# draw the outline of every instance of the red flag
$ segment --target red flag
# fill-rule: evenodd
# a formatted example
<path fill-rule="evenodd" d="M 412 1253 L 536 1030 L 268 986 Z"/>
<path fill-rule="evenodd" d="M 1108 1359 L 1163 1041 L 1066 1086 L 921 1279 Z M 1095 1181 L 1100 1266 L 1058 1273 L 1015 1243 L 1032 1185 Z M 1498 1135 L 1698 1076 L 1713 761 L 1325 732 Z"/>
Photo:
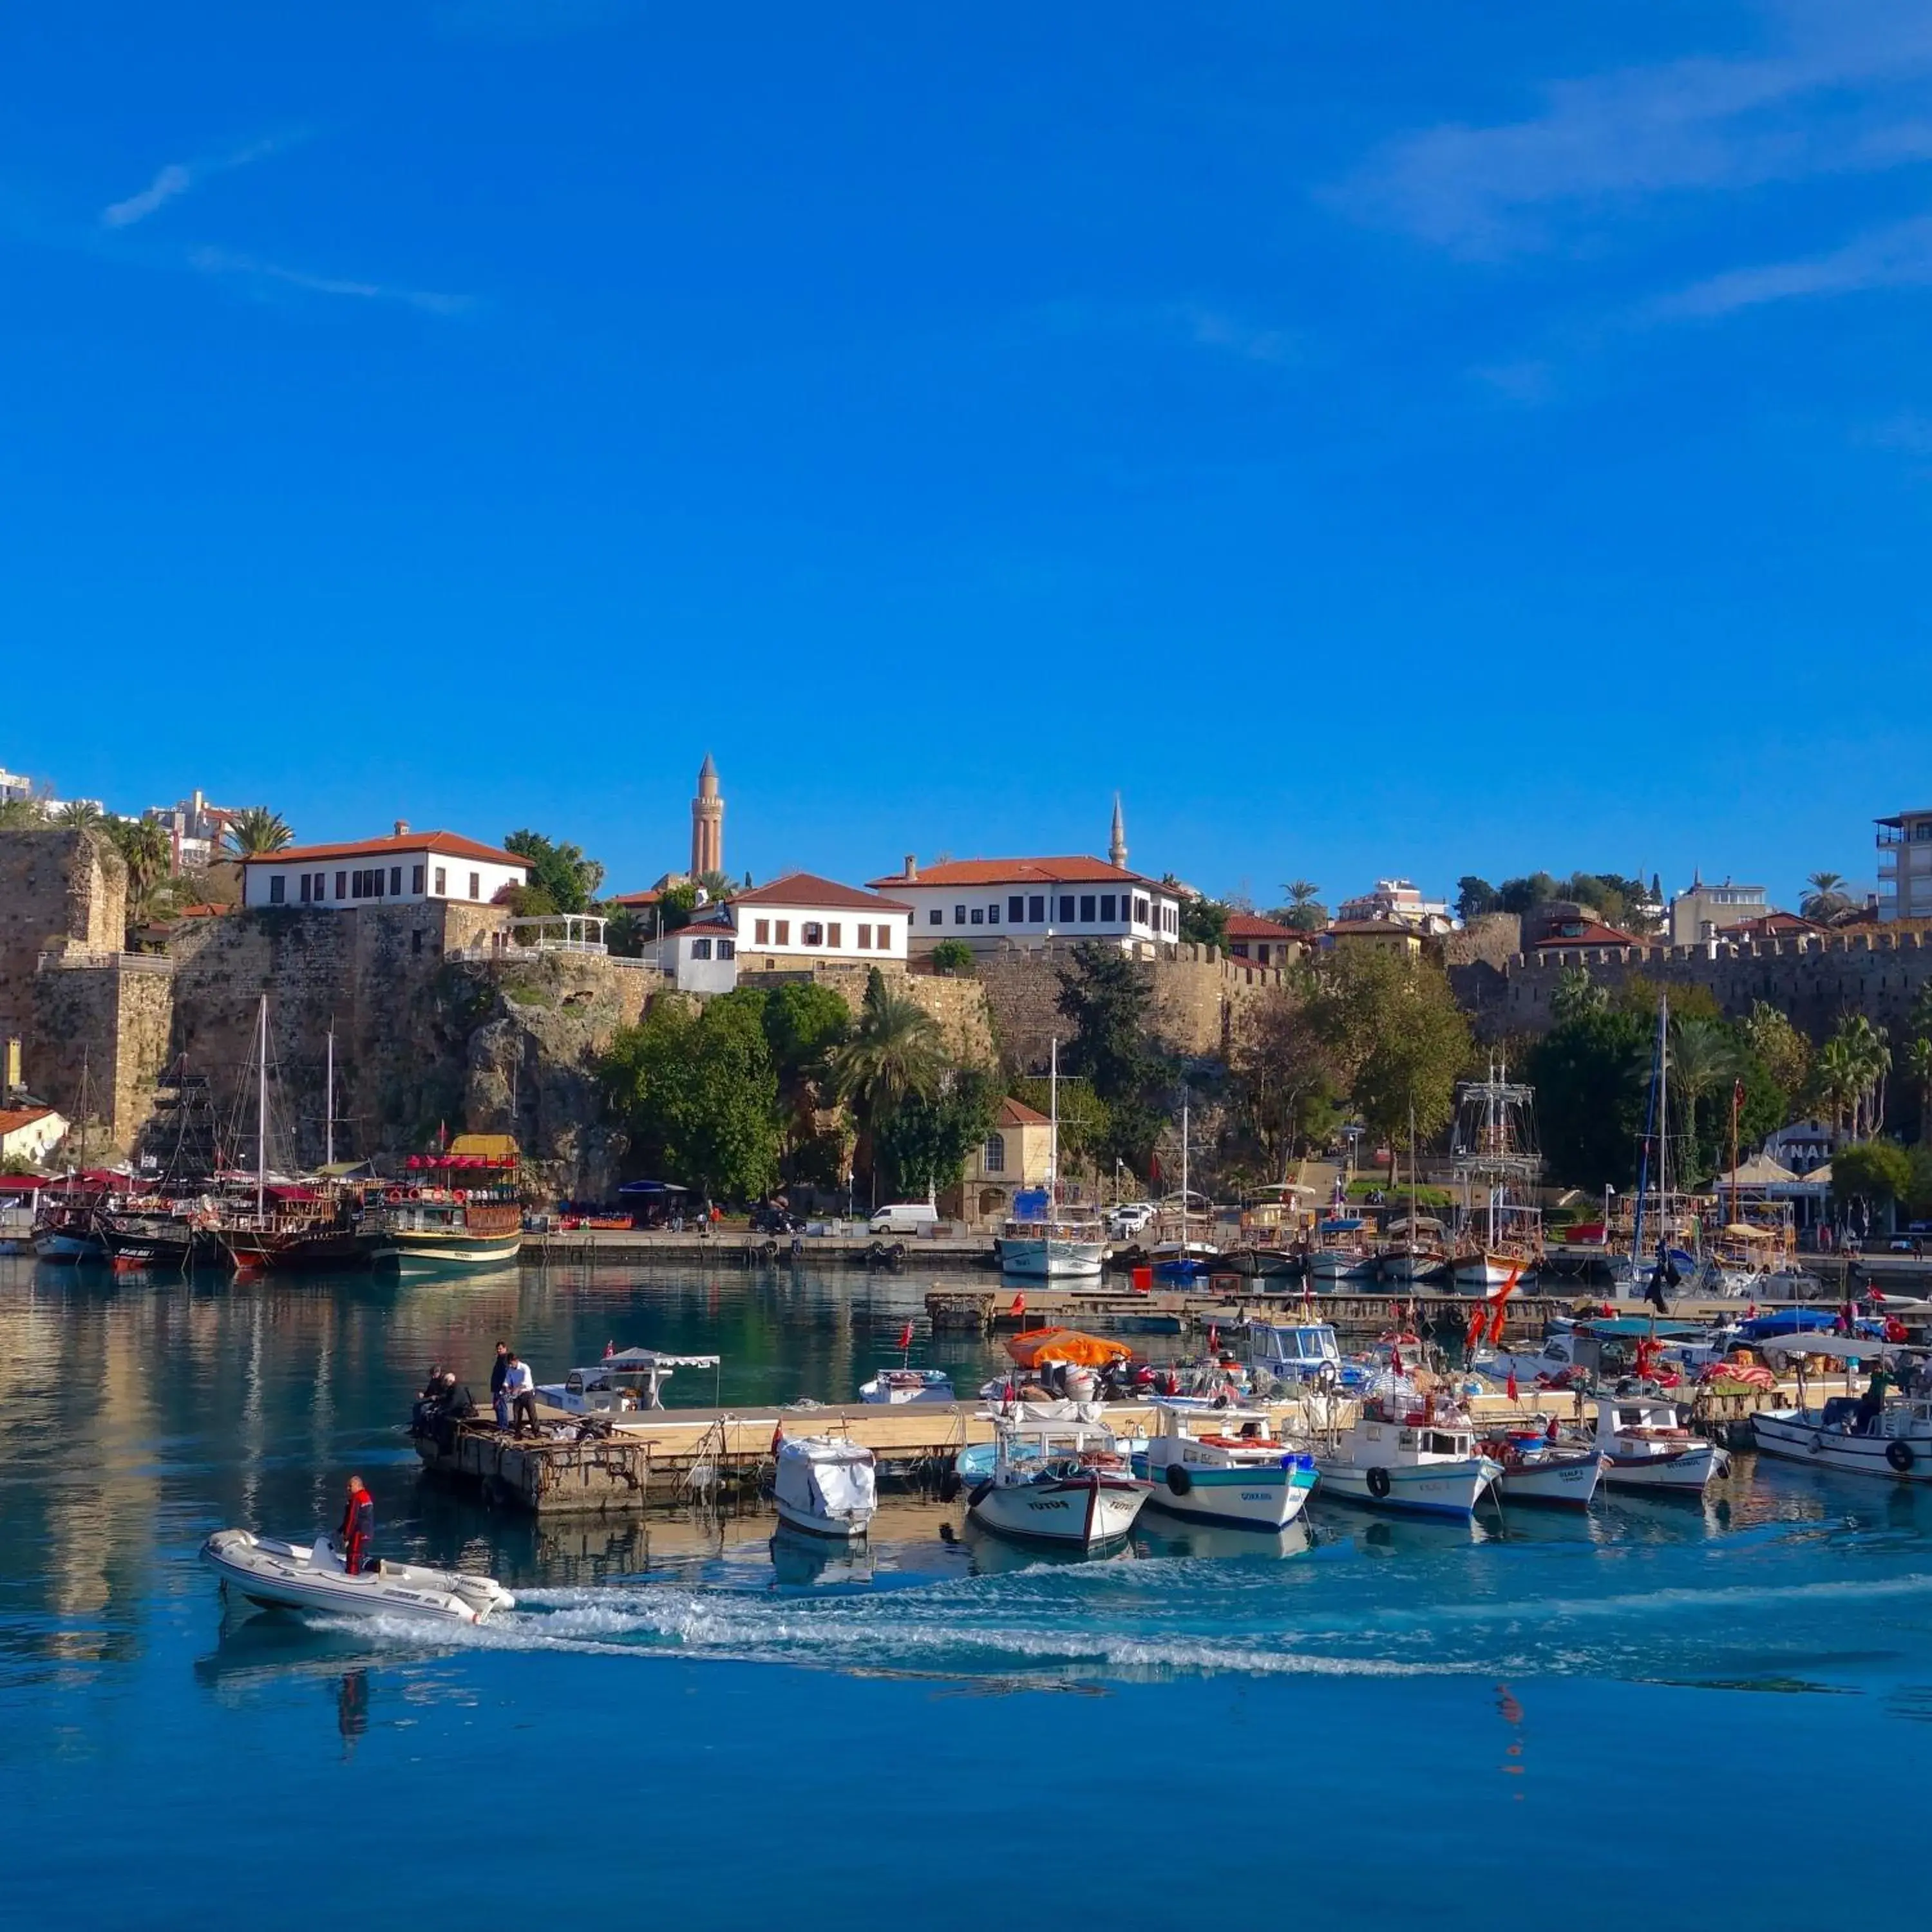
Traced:
<path fill-rule="evenodd" d="M 908 1320 L 902 1328 L 897 1345 L 902 1352 L 909 1350 L 913 1340 L 914 1324 L 910 1320 Z"/>
<path fill-rule="evenodd" d="M 1508 1399 L 1514 1404 L 1518 1399 L 1518 1384 L 1513 1367 L 1508 1376 L 1506 1388 Z"/>
<path fill-rule="evenodd" d="M 1487 1319 L 1486 1312 L 1479 1306 L 1471 1318 L 1466 1335 L 1466 1352 L 1472 1353 L 1481 1343 Z"/>
<path fill-rule="evenodd" d="M 1403 1372 L 1403 1367 L 1399 1346 L 1391 1348 L 1391 1366 L 1393 1373 L 1399 1378 Z"/>
<path fill-rule="evenodd" d="M 776 1422 L 770 1453 L 775 1457 L 778 1455 L 783 1441 L 783 1420 L 782 1418 Z"/>
<path fill-rule="evenodd" d="M 1218 1354 L 1218 1325 L 1210 1322 L 1208 1344 L 1208 1352 L 1211 1355 Z"/>
<path fill-rule="evenodd" d="M 1010 1307 L 1010 1314 L 1015 1317 L 1022 1316 L 1025 1311 L 1025 1299 L 1024 1293 L 1021 1292 L 1016 1294 Z"/>

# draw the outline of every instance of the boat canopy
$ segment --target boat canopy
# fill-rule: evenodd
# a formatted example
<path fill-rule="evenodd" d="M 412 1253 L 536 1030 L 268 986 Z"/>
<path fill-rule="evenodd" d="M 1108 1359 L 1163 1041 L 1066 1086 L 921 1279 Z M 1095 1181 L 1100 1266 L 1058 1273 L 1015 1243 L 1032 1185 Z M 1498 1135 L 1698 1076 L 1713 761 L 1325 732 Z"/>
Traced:
<path fill-rule="evenodd" d="M 1825 1358 L 1838 1361 L 1882 1358 L 1898 1352 L 1899 1346 L 1867 1337 L 1839 1336 L 1813 1331 L 1762 1338 L 1753 1345 L 1767 1356 Z"/>
<path fill-rule="evenodd" d="M 1009 1355 L 1018 1366 L 1030 1369 L 1043 1363 L 1062 1363 L 1096 1368 L 1132 1359 L 1132 1349 L 1123 1342 L 1064 1328 L 1050 1327 L 1024 1332 L 1010 1339 L 1006 1345 Z"/>

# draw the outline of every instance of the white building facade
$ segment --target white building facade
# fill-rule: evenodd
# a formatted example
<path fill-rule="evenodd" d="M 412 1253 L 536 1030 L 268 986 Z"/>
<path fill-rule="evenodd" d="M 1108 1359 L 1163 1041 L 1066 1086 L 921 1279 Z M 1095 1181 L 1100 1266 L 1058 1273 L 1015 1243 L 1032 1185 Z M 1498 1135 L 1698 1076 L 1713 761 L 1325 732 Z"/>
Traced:
<path fill-rule="evenodd" d="M 902 874 L 870 881 L 874 889 L 887 891 L 908 908 L 910 948 L 915 953 L 927 952 L 941 941 L 959 940 L 977 952 L 1039 946 L 1051 939 L 1092 940 L 1136 951 L 1179 939 L 1180 898 L 1172 889 L 1102 860 L 1082 856 L 946 861 L 921 868 L 909 854 Z"/>
<path fill-rule="evenodd" d="M 1882 920 L 1932 918 L 1932 810 L 1904 812 L 1877 821 L 1879 914 Z"/>
<path fill-rule="evenodd" d="M 740 961 L 752 958 L 760 970 L 792 965 L 904 964 L 908 956 L 911 908 L 899 900 L 803 873 L 795 873 L 738 895 L 729 902 Z"/>
<path fill-rule="evenodd" d="M 1384 921 L 1402 924 L 1430 936 L 1438 936 L 1452 928 L 1448 902 L 1427 899 L 1413 881 L 1406 878 L 1378 879 L 1372 891 L 1342 902 L 1335 913 L 1336 922 Z"/>
<path fill-rule="evenodd" d="M 458 900 L 488 904 L 504 887 L 527 883 L 528 863 L 516 855 L 446 832 L 414 832 L 400 823 L 394 836 L 356 842 L 289 848 L 242 861 L 243 906 L 248 908 L 291 907 L 350 910 L 374 904 Z"/>

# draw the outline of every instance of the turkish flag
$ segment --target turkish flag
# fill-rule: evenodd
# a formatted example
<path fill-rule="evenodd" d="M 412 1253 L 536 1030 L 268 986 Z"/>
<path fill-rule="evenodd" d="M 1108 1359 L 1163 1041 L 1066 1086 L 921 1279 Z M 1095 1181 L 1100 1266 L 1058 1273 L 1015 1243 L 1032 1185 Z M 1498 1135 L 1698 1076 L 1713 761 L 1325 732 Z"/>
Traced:
<path fill-rule="evenodd" d="M 770 1453 L 775 1458 L 778 1453 L 783 1441 L 783 1423 L 782 1418 L 776 1423 L 770 1448 Z"/>
<path fill-rule="evenodd" d="M 1023 1292 L 1016 1294 L 1009 1312 L 1016 1318 L 1023 1316 L 1025 1311 L 1025 1298 Z"/>
<path fill-rule="evenodd" d="M 909 1350 L 913 1340 L 914 1323 L 909 1319 L 904 1323 L 900 1334 L 898 1346 L 902 1352 Z"/>
<path fill-rule="evenodd" d="M 1508 1400 L 1513 1403 L 1517 1401 L 1519 1394 L 1517 1380 L 1512 1368 L 1507 1378 L 1506 1391 Z"/>

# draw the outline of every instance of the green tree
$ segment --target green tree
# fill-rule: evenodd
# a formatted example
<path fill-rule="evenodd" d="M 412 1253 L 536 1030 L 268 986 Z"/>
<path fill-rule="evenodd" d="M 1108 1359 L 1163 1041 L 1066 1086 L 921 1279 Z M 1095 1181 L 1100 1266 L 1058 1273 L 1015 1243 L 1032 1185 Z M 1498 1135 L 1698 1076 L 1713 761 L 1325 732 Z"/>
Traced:
<path fill-rule="evenodd" d="M 1852 1144 L 1838 1150 L 1832 1162 L 1832 1193 L 1841 1205 L 1861 1196 L 1875 1206 L 1901 1199 L 1910 1192 L 1913 1179 L 1911 1160 L 1904 1148 L 1889 1141 L 1873 1140 Z"/>
<path fill-rule="evenodd" d="M 101 824 L 104 815 L 99 806 L 91 800 L 76 800 L 64 802 L 56 807 L 52 816 L 52 823 L 66 829 L 84 829 Z"/>
<path fill-rule="evenodd" d="M 266 856 L 286 848 L 292 843 L 292 831 L 284 819 L 266 806 L 256 806 L 238 811 L 230 815 L 224 830 L 224 848 L 235 856 Z"/>
<path fill-rule="evenodd" d="M 602 863 L 586 857 L 576 844 L 555 842 L 534 830 L 519 829 L 504 838 L 504 849 L 526 861 L 529 880 L 518 906 L 524 915 L 585 913 L 590 908 L 605 872 Z"/>
<path fill-rule="evenodd" d="M 0 830 L 37 830 L 45 829 L 48 823 L 44 811 L 39 802 L 31 799 L 11 799 L 0 802 Z"/>
<path fill-rule="evenodd" d="M 1072 948 L 1071 967 L 1058 968 L 1058 1011 L 1072 1024 L 1072 1036 L 1061 1059 L 1067 1070 L 1085 1077 L 1108 1111 L 1108 1141 L 1102 1151 L 1108 1163 L 1118 1160 L 1138 1176 L 1146 1174 L 1166 1114 L 1161 1096 L 1171 1083 L 1172 1069 L 1154 1040 L 1151 1019 L 1151 986 L 1137 964 L 1118 949 L 1084 940 Z"/>
<path fill-rule="evenodd" d="M 1730 1029 L 1720 1021 L 1694 1016 L 1672 1018 L 1669 1042 L 1670 1093 L 1691 1149 L 1684 1178 L 1710 1174 L 1724 1163 L 1720 1150 L 1727 1138 L 1730 1096 L 1743 1069 L 1737 1042 Z"/>
<path fill-rule="evenodd" d="M 788 1180 L 832 1185 L 842 1172 L 845 1136 L 842 1124 L 821 1124 L 819 1115 L 836 1107 L 830 1091 L 832 1058 L 850 1034 L 851 1016 L 844 999 L 830 988 L 811 982 L 790 981 L 767 991 L 742 986 L 728 998 L 757 1004 L 777 1079 L 783 1136 L 781 1162 Z"/>
<path fill-rule="evenodd" d="M 1464 875 L 1459 880 L 1456 907 L 1457 915 L 1466 924 L 1481 916 L 1502 910 L 1501 896 L 1495 887 L 1478 875 Z"/>
<path fill-rule="evenodd" d="M 734 897 L 742 888 L 728 874 L 714 869 L 700 874 L 694 883 L 706 893 L 709 902 L 715 904 L 722 903 Z M 745 884 L 748 886 L 748 876 Z"/>
<path fill-rule="evenodd" d="M 687 881 L 666 888 L 660 895 L 656 908 L 658 928 L 664 935 L 671 934 L 693 922 L 698 905 L 698 887 L 693 883 Z"/>
<path fill-rule="evenodd" d="M 1916 1090 L 1919 1104 L 1919 1138 L 1922 1143 L 1932 1142 L 1932 1037 L 1922 1034 L 1910 1040 L 1905 1051 L 1905 1068 Z"/>
<path fill-rule="evenodd" d="M 934 970 L 950 976 L 970 976 L 974 971 L 974 956 L 971 948 L 964 940 L 951 938 L 942 940 L 932 947 L 928 957 Z"/>
<path fill-rule="evenodd" d="M 1183 898 L 1180 910 L 1179 938 L 1184 942 L 1225 949 L 1229 909 L 1225 904 L 1201 896 L 1190 896 Z"/>
<path fill-rule="evenodd" d="M 1279 986 L 1269 988 L 1240 1010 L 1231 1042 L 1230 1062 L 1234 1100 L 1250 1138 L 1260 1150 L 1268 1174 L 1279 1177 L 1305 1144 L 1324 1142 L 1338 1122 L 1343 1075 L 1328 1042 L 1316 1024 L 1311 1004 L 1314 976 L 1305 971 Z"/>
<path fill-rule="evenodd" d="M 830 1057 L 831 1090 L 851 1112 L 867 1150 L 874 1184 L 879 1178 L 878 1150 L 882 1136 L 896 1112 L 912 1096 L 928 1101 L 938 1092 L 946 1066 L 939 1028 L 932 1016 L 910 994 L 890 985 L 875 967 L 870 972 L 862 1009 L 849 1037 Z"/>
<path fill-rule="evenodd" d="M 1844 877 L 1833 871 L 1820 871 L 1808 876 L 1808 892 L 1801 898 L 1800 910 L 1804 917 L 1826 924 L 1838 914 L 1850 909 L 1852 902 L 1845 890 Z"/>
<path fill-rule="evenodd" d="M 1540 871 L 1523 877 L 1504 880 L 1499 890 L 1500 910 L 1522 915 L 1561 897 L 1558 881 L 1549 872 Z"/>
<path fill-rule="evenodd" d="M 1795 1101 L 1804 1091 L 1810 1076 L 1812 1058 L 1810 1043 L 1782 1011 L 1766 1000 L 1759 1000 L 1741 1024 L 1739 1031 L 1747 1048 L 1757 1057 L 1790 1101 Z"/>
<path fill-rule="evenodd" d="M 1393 1150 L 1406 1138 L 1412 1117 L 1419 1140 L 1433 1136 L 1454 1117 L 1455 1082 L 1472 1055 L 1472 1036 L 1442 971 L 1431 964 L 1380 949 L 1346 948 L 1336 951 L 1316 970 L 1311 1002 L 1312 1024 L 1339 1067 L 1345 1071 L 1348 1096 L 1369 1128 Z"/>
<path fill-rule="evenodd" d="M 1607 991 L 1592 982 L 1587 967 L 1580 962 L 1561 969 L 1551 996 L 1550 1009 L 1554 1023 L 1559 1024 L 1582 1014 L 1606 1010 L 1611 1004 Z"/>
<path fill-rule="evenodd" d="M 134 947 L 138 934 L 172 919 L 181 908 L 184 884 L 172 874 L 173 844 L 167 830 L 158 820 L 112 819 L 105 822 L 107 838 L 124 862 L 128 874 L 124 917 L 128 946 Z"/>
<path fill-rule="evenodd" d="M 1910 1178 L 1900 1202 L 1910 1219 L 1916 1222 L 1932 1220 L 1932 1142 L 1922 1141 L 1910 1150 Z"/>
<path fill-rule="evenodd" d="M 1287 904 L 1274 914 L 1278 922 L 1300 932 L 1319 932 L 1328 923 L 1328 911 L 1319 899 L 1320 886 L 1303 878 L 1286 883 L 1282 888 L 1287 896 Z"/>
<path fill-rule="evenodd" d="M 1541 1143 L 1551 1180 L 1594 1190 L 1608 1185 L 1627 1189 L 1636 1179 L 1638 1141 L 1642 1130 L 1652 1029 L 1636 1014 L 1614 1005 L 1574 1014 L 1536 1042 L 1525 1065 L 1524 1076 L 1534 1088 Z"/>
<path fill-rule="evenodd" d="M 756 1005 L 727 997 L 694 1012 L 682 1001 L 660 999 L 636 1027 L 621 1030 L 601 1064 L 603 1082 L 612 1107 L 631 1132 L 634 1160 L 707 1197 L 748 1200 L 766 1192 L 776 1172 L 779 1143 L 777 1079 Z"/>
<path fill-rule="evenodd" d="M 934 1198 L 940 1190 L 959 1181 L 968 1153 L 987 1140 L 1000 1098 L 998 1083 L 990 1074 L 970 1067 L 944 1074 L 930 1094 L 910 1091 L 884 1119 L 878 1136 L 877 1154 L 889 1178 L 890 1192 L 897 1198 Z"/>

